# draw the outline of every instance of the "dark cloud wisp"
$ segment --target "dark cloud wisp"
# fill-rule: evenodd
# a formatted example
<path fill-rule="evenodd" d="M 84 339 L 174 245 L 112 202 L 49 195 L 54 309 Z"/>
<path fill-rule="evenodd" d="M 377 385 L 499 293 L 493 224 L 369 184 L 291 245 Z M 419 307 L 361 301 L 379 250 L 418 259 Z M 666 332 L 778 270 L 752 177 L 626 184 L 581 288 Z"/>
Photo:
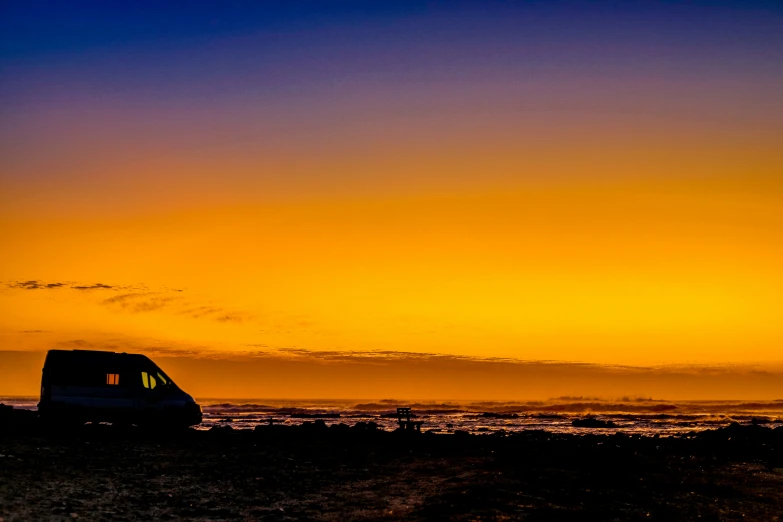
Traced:
<path fill-rule="evenodd" d="M 84 284 L 68 282 L 56 282 L 48 283 L 37 280 L 28 280 L 26 281 L 21 281 L 6 283 L 9 288 L 28 290 L 51 289 L 55 289 L 68 288 L 78 290 L 107 290 L 118 289 L 118 287 L 101 283 L 88 284 Z"/>

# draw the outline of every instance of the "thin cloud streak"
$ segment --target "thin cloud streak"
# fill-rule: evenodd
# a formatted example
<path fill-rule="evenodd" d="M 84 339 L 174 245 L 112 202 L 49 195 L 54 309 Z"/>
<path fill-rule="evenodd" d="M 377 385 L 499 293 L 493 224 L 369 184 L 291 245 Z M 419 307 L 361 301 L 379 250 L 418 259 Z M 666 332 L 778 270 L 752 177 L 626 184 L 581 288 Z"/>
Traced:
<path fill-rule="evenodd" d="M 151 292 L 147 293 L 137 293 L 123 294 L 102 300 L 101 304 L 108 306 L 117 306 L 122 309 L 135 313 L 151 312 L 165 308 L 171 303 L 175 301 L 178 297 L 166 297 Z"/>
<path fill-rule="evenodd" d="M 38 280 L 5 282 L 7 288 L 19 290 L 48 290 L 105 291 L 126 292 L 102 299 L 99 303 L 108 308 L 136 314 L 163 311 L 196 319 L 206 319 L 225 324 L 241 324 L 252 320 L 253 315 L 247 312 L 231 308 L 215 305 L 201 305 L 192 302 L 192 298 L 187 298 L 183 289 L 177 288 L 162 288 L 156 291 L 150 291 L 146 285 L 113 285 L 101 283 L 90 284 L 75 282 L 46 282 Z"/>
<path fill-rule="evenodd" d="M 98 290 L 107 289 L 105 290 L 115 289 L 114 286 L 99 283 L 91 285 L 86 285 L 72 286 L 73 289 L 78 290 Z"/>
<path fill-rule="evenodd" d="M 48 283 L 37 280 L 28 280 L 26 281 L 7 282 L 6 286 L 13 289 L 32 290 L 47 290 L 62 289 L 85 290 L 118 290 L 129 287 L 121 287 L 114 285 L 109 285 L 102 283 L 89 284 L 69 282 L 58 282 Z"/>

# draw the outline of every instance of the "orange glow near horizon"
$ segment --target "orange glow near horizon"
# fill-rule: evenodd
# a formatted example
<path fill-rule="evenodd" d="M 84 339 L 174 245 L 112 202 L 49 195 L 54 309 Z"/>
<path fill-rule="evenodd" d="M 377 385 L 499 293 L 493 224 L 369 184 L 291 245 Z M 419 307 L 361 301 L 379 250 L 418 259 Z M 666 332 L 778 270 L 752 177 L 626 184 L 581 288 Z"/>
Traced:
<path fill-rule="evenodd" d="M 783 290 L 781 234 L 783 217 L 778 211 L 782 187 L 773 179 L 743 181 L 620 181 L 535 184 L 451 195 L 334 197 L 209 208 L 109 215 L 100 220 L 88 217 L 47 219 L 44 215 L 5 217 L 9 251 L 18 253 L 3 260 L 3 273 L 12 275 L 2 293 L 4 345 L 25 351 L 58 347 L 157 350 L 228 357 L 290 349 L 355 352 L 394 351 L 531 361 L 549 360 L 610 365 L 723 364 L 780 364 L 783 323 L 777 302 Z M 39 285 L 65 283 L 51 288 L 24 288 L 33 272 Z M 114 288 L 76 289 L 98 283 Z"/>

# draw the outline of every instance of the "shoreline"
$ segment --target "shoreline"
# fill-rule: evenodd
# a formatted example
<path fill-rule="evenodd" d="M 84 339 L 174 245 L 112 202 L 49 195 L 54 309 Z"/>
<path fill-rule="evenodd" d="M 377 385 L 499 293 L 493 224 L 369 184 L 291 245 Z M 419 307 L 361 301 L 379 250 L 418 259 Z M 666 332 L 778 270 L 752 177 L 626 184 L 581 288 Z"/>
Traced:
<path fill-rule="evenodd" d="M 519 405 L 481 403 L 480 407 L 470 408 L 449 404 L 415 404 L 411 418 L 423 422 L 422 431 L 449 433 L 459 430 L 480 433 L 505 431 L 514 432 L 541 429 L 554 433 L 579 433 L 590 430 L 596 433 L 618 432 L 648 435 L 681 436 L 693 431 L 708 430 L 728 426 L 735 421 L 741 424 L 761 424 L 772 427 L 783 427 L 783 400 L 763 403 L 731 403 L 731 408 L 716 407 L 713 401 L 710 408 L 689 403 L 667 406 L 667 412 L 654 411 L 636 404 L 603 404 L 603 409 L 596 409 L 596 403 L 553 404 L 519 407 Z M 203 421 L 195 429 L 206 430 L 216 427 L 231 426 L 237 430 L 272 423 L 284 425 L 294 425 L 322 420 L 328 425 L 374 422 L 388 432 L 397 428 L 397 413 L 390 405 L 342 403 L 305 401 L 301 403 L 262 401 L 235 403 L 227 403 L 221 402 L 202 405 Z M 16 399 L 8 404 L 18 410 L 36 411 L 37 401 Z M 0 403 L 0 410 L 7 407 Z"/>

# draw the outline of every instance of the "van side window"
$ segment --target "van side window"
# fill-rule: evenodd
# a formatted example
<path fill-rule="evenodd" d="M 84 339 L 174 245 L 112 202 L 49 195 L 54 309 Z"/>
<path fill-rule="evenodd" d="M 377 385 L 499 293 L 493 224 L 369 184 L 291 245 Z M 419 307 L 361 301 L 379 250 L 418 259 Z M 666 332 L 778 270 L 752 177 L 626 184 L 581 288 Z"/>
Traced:
<path fill-rule="evenodd" d="M 153 389 L 157 386 L 156 378 L 146 372 L 141 372 L 142 378 L 142 382 L 144 387 L 149 389 Z"/>
<path fill-rule="evenodd" d="M 106 384 L 109 385 L 119 385 L 119 379 L 120 375 L 115 373 L 110 373 L 106 375 Z"/>

